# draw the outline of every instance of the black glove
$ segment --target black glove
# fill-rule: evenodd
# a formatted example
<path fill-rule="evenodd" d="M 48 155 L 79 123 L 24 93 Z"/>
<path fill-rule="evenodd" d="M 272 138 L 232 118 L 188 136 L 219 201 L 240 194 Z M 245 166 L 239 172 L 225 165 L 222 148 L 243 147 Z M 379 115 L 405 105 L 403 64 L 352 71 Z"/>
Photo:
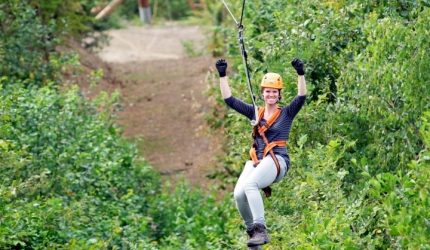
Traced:
<path fill-rule="evenodd" d="M 299 59 L 295 58 L 291 63 L 292 65 L 295 69 L 298 75 L 304 75 L 305 73 L 304 69 L 304 65 L 302 61 Z"/>
<path fill-rule="evenodd" d="M 216 67 L 218 71 L 220 77 L 222 77 L 226 76 L 227 62 L 223 59 L 219 59 L 216 63 Z"/>

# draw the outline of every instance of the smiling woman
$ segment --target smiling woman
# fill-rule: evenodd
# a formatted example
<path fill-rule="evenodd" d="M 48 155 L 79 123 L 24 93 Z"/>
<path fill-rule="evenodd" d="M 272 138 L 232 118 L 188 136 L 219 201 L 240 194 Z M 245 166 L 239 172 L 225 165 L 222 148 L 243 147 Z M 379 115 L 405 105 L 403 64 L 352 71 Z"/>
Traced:
<path fill-rule="evenodd" d="M 256 249 L 260 246 L 269 242 L 269 238 L 266 231 L 266 225 L 264 215 L 264 207 L 262 198 L 260 194 L 259 189 L 263 190 L 268 198 L 271 194 L 271 184 L 281 181 L 287 172 L 290 164 L 289 156 L 286 148 L 291 127 L 294 118 L 304 104 L 306 97 L 306 85 L 304 75 L 304 64 L 298 59 L 294 59 L 291 64 L 296 70 L 298 74 L 298 95 L 292 100 L 290 104 L 284 107 L 279 107 L 278 102 L 281 98 L 281 91 L 283 87 L 282 77 L 276 73 L 269 73 L 265 74 L 260 85 L 265 106 L 258 109 L 258 116 L 256 117 L 253 105 L 245 103 L 241 100 L 232 96 L 231 91 L 226 74 L 227 66 L 227 62 L 222 59 L 217 61 L 216 65 L 220 78 L 220 87 L 222 96 L 227 105 L 251 120 L 256 120 L 257 123 L 253 130 L 253 145 L 250 151 L 250 156 L 251 160 L 247 161 L 234 189 L 234 196 L 238 210 L 245 223 L 250 240 L 246 243 L 250 249 Z"/>

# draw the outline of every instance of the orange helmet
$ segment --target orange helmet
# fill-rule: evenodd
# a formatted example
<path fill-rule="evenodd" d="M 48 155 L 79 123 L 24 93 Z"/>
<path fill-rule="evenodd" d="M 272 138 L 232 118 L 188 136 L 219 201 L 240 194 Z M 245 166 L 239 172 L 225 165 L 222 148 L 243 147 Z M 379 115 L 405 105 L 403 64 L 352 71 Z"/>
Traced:
<path fill-rule="evenodd" d="M 266 73 L 263 77 L 262 81 L 260 85 L 262 88 L 267 87 L 267 88 L 282 89 L 283 87 L 283 83 L 282 78 L 279 74 L 275 73 Z"/>

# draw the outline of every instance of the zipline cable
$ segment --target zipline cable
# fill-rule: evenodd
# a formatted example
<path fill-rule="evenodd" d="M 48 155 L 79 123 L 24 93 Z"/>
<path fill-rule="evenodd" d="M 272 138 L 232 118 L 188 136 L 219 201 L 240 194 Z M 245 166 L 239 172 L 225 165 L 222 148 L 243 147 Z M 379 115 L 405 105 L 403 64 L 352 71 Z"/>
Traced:
<path fill-rule="evenodd" d="M 226 8 L 230 14 L 236 24 L 236 25 L 240 25 L 239 24 L 230 10 L 224 0 L 222 0 L 223 3 Z"/>
<path fill-rule="evenodd" d="M 243 32 L 243 28 L 244 28 L 242 24 L 245 6 L 245 0 L 243 0 L 242 5 L 241 16 L 239 24 L 236 19 L 228 7 L 224 0 L 221 0 L 228 11 L 232 17 L 237 26 L 238 30 L 238 39 L 243 63 L 245 68 L 245 72 L 247 80 L 247 83 L 248 89 L 250 93 L 255 114 L 255 119 L 250 121 L 252 126 L 256 126 L 258 123 L 258 107 L 256 104 L 256 99 L 252 89 L 251 81 L 248 64 L 247 59 L 247 54 L 244 42 Z"/>

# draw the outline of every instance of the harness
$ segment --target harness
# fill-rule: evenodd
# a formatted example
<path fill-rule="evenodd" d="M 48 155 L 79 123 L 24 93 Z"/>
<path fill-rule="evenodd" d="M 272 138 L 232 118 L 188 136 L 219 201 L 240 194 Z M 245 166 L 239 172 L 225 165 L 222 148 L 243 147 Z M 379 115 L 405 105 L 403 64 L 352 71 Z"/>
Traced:
<path fill-rule="evenodd" d="M 263 153 L 263 158 L 269 153 L 273 160 L 276 166 L 277 170 L 277 174 L 276 178 L 278 178 L 280 173 L 280 164 L 276 156 L 273 151 L 273 148 L 278 147 L 286 147 L 288 143 L 287 141 L 275 141 L 269 142 L 266 136 L 265 137 L 265 132 L 271 127 L 278 118 L 282 110 L 278 107 L 274 113 L 272 114 L 264 125 L 258 125 L 254 127 L 253 132 L 253 136 L 254 140 L 249 151 L 250 157 L 254 164 L 254 167 L 257 167 L 260 162 L 257 156 L 256 149 L 255 141 L 257 134 L 261 136 L 265 144 L 265 147 Z M 264 115 L 265 108 L 261 107 L 258 111 L 258 119 L 260 122 Z M 271 190 L 270 186 L 262 189 L 265 193 L 266 197 L 271 197 Z"/>

